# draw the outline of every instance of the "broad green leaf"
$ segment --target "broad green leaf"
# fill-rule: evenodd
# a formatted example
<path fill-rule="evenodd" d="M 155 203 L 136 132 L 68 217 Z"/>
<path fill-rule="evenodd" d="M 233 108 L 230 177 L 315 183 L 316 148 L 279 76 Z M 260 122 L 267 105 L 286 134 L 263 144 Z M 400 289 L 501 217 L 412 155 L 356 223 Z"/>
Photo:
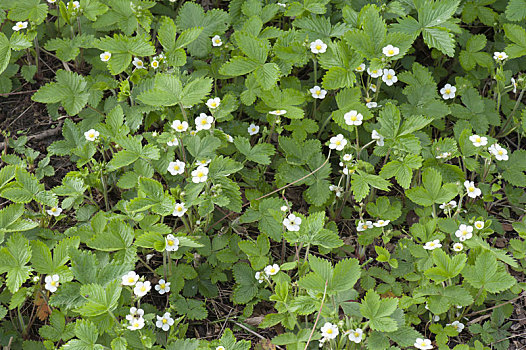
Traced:
<path fill-rule="evenodd" d="M 482 289 L 491 293 L 498 293 L 506 290 L 516 284 L 515 278 L 511 276 L 490 252 L 483 252 L 477 257 L 474 265 L 469 265 L 465 267 L 462 273 L 463 276 L 466 281 L 475 288 Z"/>
<path fill-rule="evenodd" d="M 395 312 L 398 305 L 398 299 L 394 298 L 386 298 L 380 299 L 380 295 L 373 290 L 369 290 L 366 294 L 360 306 L 360 311 L 362 316 L 370 320 L 370 325 L 371 329 L 383 332 L 390 332 L 398 330 L 398 325 L 394 318 L 389 317 Z"/>
<path fill-rule="evenodd" d="M 11 55 L 11 48 L 9 40 L 7 38 L 4 33 L 0 33 L 0 74 L 6 69 L 9 63 Z"/>
<path fill-rule="evenodd" d="M 32 269 L 30 266 L 26 266 L 31 257 L 32 253 L 28 240 L 19 233 L 15 233 L 7 239 L 7 244 L 0 251 L 0 275 L 7 272 L 6 285 L 11 293 L 16 293 L 29 276 Z"/>

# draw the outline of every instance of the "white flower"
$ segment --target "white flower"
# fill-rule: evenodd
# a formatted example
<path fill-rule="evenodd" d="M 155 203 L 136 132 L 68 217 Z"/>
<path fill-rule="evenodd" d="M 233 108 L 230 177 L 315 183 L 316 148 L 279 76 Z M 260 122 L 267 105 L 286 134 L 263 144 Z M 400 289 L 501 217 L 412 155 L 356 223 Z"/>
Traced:
<path fill-rule="evenodd" d="M 216 98 L 209 99 L 207 100 L 206 105 L 207 105 L 209 109 L 214 109 L 218 107 L 219 107 L 221 101 L 219 97 L 214 97 Z"/>
<path fill-rule="evenodd" d="M 185 167 L 185 163 L 179 160 L 175 160 L 174 162 L 170 162 L 167 171 L 171 173 L 170 174 L 175 176 L 176 175 L 183 174 L 184 172 Z"/>
<path fill-rule="evenodd" d="M 73 1 L 72 5 L 72 9 L 74 10 L 78 10 L 80 7 L 79 1 Z M 67 5 L 67 9 L 69 9 L 69 2 Z"/>
<path fill-rule="evenodd" d="M 343 188 L 335 185 L 330 184 L 332 185 L 329 186 L 329 190 L 335 192 L 335 196 L 340 198 L 343 192 Z"/>
<path fill-rule="evenodd" d="M 465 327 L 464 324 L 458 321 L 455 321 L 450 324 L 446 324 L 446 326 L 452 326 L 458 333 L 462 332 L 462 331 L 464 328 Z"/>
<path fill-rule="evenodd" d="M 476 198 L 476 197 L 481 195 L 481 190 L 475 186 L 473 181 L 469 181 L 467 179 L 464 183 L 465 189 L 466 187 L 467 195 L 471 198 Z"/>
<path fill-rule="evenodd" d="M 323 337 L 329 339 L 335 339 L 339 333 L 339 331 L 337 325 L 335 325 L 329 322 L 326 322 L 321 328 L 321 332 Z"/>
<path fill-rule="evenodd" d="M 377 78 L 383 75 L 383 73 L 382 69 L 378 69 L 372 70 L 369 68 L 371 67 L 367 68 L 367 73 L 373 78 Z M 374 89 L 373 91 L 375 91 Z"/>
<path fill-rule="evenodd" d="M 171 140 L 167 142 L 167 146 L 171 147 L 175 147 L 179 145 L 179 142 L 176 136 L 173 136 Z"/>
<path fill-rule="evenodd" d="M 220 346 L 216 347 L 216 349 L 214 350 L 226 350 L 224 346 Z"/>
<path fill-rule="evenodd" d="M 288 217 L 283 220 L 283 224 L 287 229 L 289 231 L 299 231 L 301 222 L 302 222 L 302 219 L 293 214 L 290 214 Z"/>
<path fill-rule="evenodd" d="M 383 227 L 387 226 L 390 222 L 390 220 L 379 220 L 376 222 L 372 224 L 376 227 Z"/>
<path fill-rule="evenodd" d="M 352 110 L 344 114 L 344 119 L 346 124 L 351 126 L 353 125 L 357 126 L 362 124 L 363 116 L 362 114 L 355 110 Z"/>
<path fill-rule="evenodd" d="M 227 134 L 226 133 L 227 142 L 232 143 L 234 142 L 234 140 L 232 136 Z"/>
<path fill-rule="evenodd" d="M 262 283 L 264 281 L 264 277 L 265 278 L 263 273 L 259 271 L 255 273 L 255 279 L 260 283 Z"/>
<path fill-rule="evenodd" d="M 487 137 L 482 137 L 478 135 L 475 134 L 470 136 L 469 139 L 473 144 L 476 147 L 484 146 L 487 145 Z"/>
<path fill-rule="evenodd" d="M 212 44 L 215 48 L 216 47 L 222 46 L 223 43 L 219 35 L 215 35 L 211 40 L 212 40 Z"/>
<path fill-rule="evenodd" d="M 429 250 L 434 250 L 434 249 L 442 247 L 442 245 L 438 239 L 436 240 L 427 242 L 424 246 L 424 249 Z"/>
<path fill-rule="evenodd" d="M 440 316 L 438 315 L 434 315 L 433 317 L 433 321 L 436 322 L 440 321 Z"/>
<path fill-rule="evenodd" d="M 353 159 L 353 155 L 351 154 L 347 154 L 343 155 L 342 159 L 347 162 L 349 162 Z"/>
<path fill-rule="evenodd" d="M 160 328 L 164 331 L 168 331 L 173 324 L 174 324 L 174 320 L 171 317 L 170 313 L 166 312 L 162 317 L 157 315 L 156 327 Z"/>
<path fill-rule="evenodd" d="M 503 61 L 508 58 L 508 55 L 504 52 L 494 52 L 493 58 L 497 61 Z"/>
<path fill-rule="evenodd" d="M 144 62 L 142 60 L 137 57 L 136 56 L 132 62 L 133 65 L 138 69 L 145 69 Z"/>
<path fill-rule="evenodd" d="M 463 244 L 458 242 L 453 244 L 453 249 L 455 252 L 459 252 L 463 250 Z"/>
<path fill-rule="evenodd" d="M 150 64 L 153 69 L 157 69 L 159 66 L 159 61 L 155 59 L 153 60 L 152 60 L 151 64 Z"/>
<path fill-rule="evenodd" d="M 436 159 L 445 159 L 451 156 L 452 155 L 451 152 L 444 152 L 436 156 Z"/>
<path fill-rule="evenodd" d="M 128 286 L 132 286 L 136 284 L 140 277 L 136 272 L 132 271 L 131 271 L 126 274 L 127 275 L 122 276 L 122 285 Z"/>
<path fill-rule="evenodd" d="M 457 205 L 456 201 L 453 200 L 447 203 L 444 203 L 439 206 L 439 208 L 443 210 L 447 208 L 456 208 L 457 206 Z"/>
<path fill-rule="evenodd" d="M 313 98 L 318 99 L 324 99 L 327 93 L 327 91 L 322 89 L 318 86 L 317 85 L 310 89 L 309 90 Z"/>
<path fill-rule="evenodd" d="M 283 3 L 277 2 L 276 4 L 281 7 L 286 8 L 287 6 L 287 5 Z"/>
<path fill-rule="evenodd" d="M 167 282 L 163 279 L 161 279 L 155 287 L 155 288 L 161 295 L 166 293 L 170 292 L 170 282 Z"/>
<path fill-rule="evenodd" d="M 388 57 L 391 57 L 399 54 L 399 50 L 400 51 L 398 47 L 394 47 L 393 45 L 386 45 L 382 50 L 383 54 Z"/>
<path fill-rule="evenodd" d="M 488 148 L 488 149 L 491 154 L 495 156 L 495 158 L 499 161 L 507 161 L 509 158 L 507 152 L 508 154 L 508 151 L 496 143 L 492 145 Z"/>
<path fill-rule="evenodd" d="M 201 183 L 206 181 L 209 170 L 206 166 L 198 166 L 197 169 L 196 169 L 191 172 L 192 180 L 193 183 Z"/>
<path fill-rule="evenodd" d="M 18 31 L 24 29 L 26 29 L 28 25 L 28 22 L 26 21 L 22 22 L 18 22 L 11 28 L 15 31 Z"/>
<path fill-rule="evenodd" d="M 199 113 L 201 114 L 197 117 L 195 119 L 196 130 L 198 131 L 202 130 L 206 130 L 210 129 L 213 122 L 214 122 L 214 118 L 211 116 L 209 116 L 204 113 Z"/>
<path fill-rule="evenodd" d="M 455 233 L 455 236 L 458 237 L 461 242 L 462 242 L 468 239 L 472 238 L 473 234 L 472 235 L 473 229 L 473 227 L 468 225 L 462 224 L 461 224 L 458 229 Z"/>
<path fill-rule="evenodd" d="M 277 115 L 277 116 L 286 114 L 287 111 L 285 110 L 272 110 L 274 111 L 270 111 L 269 114 Z"/>
<path fill-rule="evenodd" d="M 377 102 L 371 101 L 373 102 L 368 102 L 366 103 L 366 107 L 370 109 L 375 108 L 378 106 Z"/>
<path fill-rule="evenodd" d="M 431 344 L 431 340 L 427 339 L 425 339 L 417 338 L 414 344 L 414 347 L 421 350 L 428 350 L 433 349 L 433 346 Z"/>
<path fill-rule="evenodd" d="M 349 340 L 357 344 L 361 342 L 363 338 L 363 330 L 359 328 L 358 328 L 354 330 L 351 329 L 348 336 Z"/>
<path fill-rule="evenodd" d="M 63 210 L 62 208 L 58 207 L 53 207 L 47 210 L 46 211 L 48 215 L 57 217 L 58 216 L 60 215 Z"/>
<path fill-rule="evenodd" d="M 357 230 L 358 232 L 362 232 L 373 227 L 373 225 L 372 221 L 367 221 L 365 222 L 361 221 L 358 223 Z"/>
<path fill-rule="evenodd" d="M 371 136 L 373 140 L 376 140 L 377 145 L 380 146 L 384 146 L 384 137 L 381 135 L 375 130 L 373 130 Z"/>
<path fill-rule="evenodd" d="M 143 309 L 139 309 L 135 307 L 131 307 L 130 310 L 130 314 L 126 315 L 126 319 L 129 321 L 133 321 L 131 320 L 142 318 L 144 315 L 144 311 Z"/>
<path fill-rule="evenodd" d="M 398 79 L 394 70 L 392 69 L 384 69 L 383 72 L 382 80 L 387 84 L 385 85 L 391 86 L 398 81 Z"/>
<path fill-rule="evenodd" d="M 94 141 L 98 138 L 100 133 L 96 130 L 94 129 L 90 129 L 84 133 L 84 135 L 87 141 Z"/>
<path fill-rule="evenodd" d="M 57 291 L 57 289 L 59 285 L 59 275 L 55 274 L 56 275 L 49 275 L 45 277 L 45 289 L 53 293 L 53 292 Z"/>
<path fill-rule="evenodd" d="M 145 320 L 141 317 L 139 318 L 135 318 L 131 320 L 129 326 L 126 328 L 133 331 L 134 330 L 138 330 L 143 328 L 145 324 Z"/>
<path fill-rule="evenodd" d="M 48 3 L 52 4 L 56 3 L 57 0 L 47 0 Z"/>
<path fill-rule="evenodd" d="M 377 86 L 374 84 L 370 84 L 369 89 L 374 92 L 378 91 L 377 90 Z"/>
<path fill-rule="evenodd" d="M 135 295 L 139 297 L 145 296 L 151 289 L 151 283 L 148 281 L 142 282 L 140 281 L 135 284 L 134 290 L 133 290 Z"/>
<path fill-rule="evenodd" d="M 483 229 L 485 225 L 484 221 L 475 221 L 474 225 L 477 230 L 481 230 Z"/>
<path fill-rule="evenodd" d="M 177 251 L 179 248 L 179 242 L 178 238 L 174 237 L 172 234 L 168 234 L 165 239 L 165 247 L 166 251 Z"/>
<path fill-rule="evenodd" d="M 516 81 L 512 76 L 511 78 L 511 82 L 513 87 L 513 91 L 512 91 L 515 95 L 517 92 L 517 86 L 518 86 Z"/>
<path fill-rule="evenodd" d="M 316 54 L 320 53 L 324 53 L 326 52 L 327 46 L 322 40 L 318 39 L 313 42 L 310 43 L 310 48 L 312 53 Z"/>
<path fill-rule="evenodd" d="M 283 205 L 285 206 L 281 206 L 280 210 L 283 212 L 287 212 L 289 208 L 287 207 L 289 206 Z"/>
<path fill-rule="evenodd" d="M 106 62 L 110 60 L 111 56 L 111 53 L 109 52 L 104 52 L 100 54 L 100 58 L 102 62 Z"/>
<path fill-rule="evenodd" d="M 252 123 L 252 124 L 249 125 L 248 130 L 249 135 L 254 135 L 258 133 L 260 129 L 260 127 Z"/>
<path fill-rule="evenodd" d="M 280 270 L 280 269 L 279 265 L 275 264 L 271 265 L 269 265 L 264 268 L 264 271 L 267 276 L 272 276 L 277 274 Z"/>
<path fill-rule="evenodd" d="M 342 134 L 338 134 L 337 136 L 333 137 L 331 137 L 329 147 L 331 149 L 335 149 L 338 151 L 344 150 L 343 149 L 347 143 L 347 141 L 343 136 Z"/>
<path fill-rule="evenodd" d="M 455 97 L 456 87 L 451 85 L 452 84 L 446 84 L 440 91 L 444 100 L 451 99 L 452 99 Z"/>
<path fill-rule="evenodd" d="M 185 203 L 183 202 L 180 203 L 176 202 L 175 207 L 175 208 L 172 215 L 177 217 L 181 217 L 186 213 L 187 209 L 186 207 L 185 209 Z"/>
<path fill-rule="evenodd" d="M 211 161 L 211 159 L 201 159 L 203 160 L 198 160 L 196 161 L 196 165 L 200 166 L 201 165 L 205 166 L 209 164 Z"/>
<path fill-rule="evenodd" d="M 356 66 L 355 71 L 360 73 L 364 71 L 365 71 L 366 67 L 367 66 L 363 63 L 361 64 L 357 67 Z"/>

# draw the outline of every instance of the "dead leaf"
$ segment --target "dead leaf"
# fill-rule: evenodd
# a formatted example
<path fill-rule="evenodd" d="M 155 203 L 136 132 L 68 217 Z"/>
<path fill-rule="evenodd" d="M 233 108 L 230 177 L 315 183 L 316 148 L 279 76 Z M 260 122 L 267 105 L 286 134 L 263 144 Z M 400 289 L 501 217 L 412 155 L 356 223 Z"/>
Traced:
<path fill-rule="evenodd" d="M 42 295 L 41 292 L 36 292 L 34 303 L 36 307 L 37 305 L 37 316 L 41 321 L 45 321 L 48 318 L 52 311 L 51 309 Z"/>
<path fill-rule="evenodd" d="M 269 339 L 262 339 L 254 348 L 254 350 L 276 350 L 276 346 L 274 344 L 273 345 Z"/>

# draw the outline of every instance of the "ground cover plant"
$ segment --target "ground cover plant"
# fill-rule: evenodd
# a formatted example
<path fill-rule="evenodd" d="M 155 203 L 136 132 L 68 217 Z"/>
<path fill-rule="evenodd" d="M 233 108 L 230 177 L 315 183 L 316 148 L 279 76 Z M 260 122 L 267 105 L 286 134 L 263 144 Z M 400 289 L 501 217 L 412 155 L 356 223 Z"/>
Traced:
<path fill-rule="evenodd" d="M 166 349 L 174 350 L 321 349 L 521 349 L 525 347 L 526 167 L 526 109 L 524 104 L 526 59 L 526 0 L 282 0 L 182 1 L 110 0 L 2 0 L 0 8 L 0 345 L 7 349 Z"/>

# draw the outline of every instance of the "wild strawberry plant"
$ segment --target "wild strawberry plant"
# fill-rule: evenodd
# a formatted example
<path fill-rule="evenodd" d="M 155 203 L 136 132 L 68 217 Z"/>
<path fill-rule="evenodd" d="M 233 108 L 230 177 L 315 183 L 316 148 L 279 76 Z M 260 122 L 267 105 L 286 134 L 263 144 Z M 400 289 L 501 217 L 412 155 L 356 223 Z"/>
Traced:
<path fill-rule="evenodd" d="M 511 346 L 513 305 L 524 296 L 526 152 L 522 149 L 526 127 L 526 109 L 524 105 L 526 54 L 526 2 L 522 0 L 497 1 L 445 0 L 346 1 L 310 0 L 204 2 L 127 0 L 5 0 L 0 3 L 0 97 L 33 89 L 32 101 L 44 104 L 49 118 L 60 122 L 61 135 L 42 153 L 30 147 L 27 136 L 14 137 L 5 129 L 0 172 L 0 344 L 9 349 L 100 349 L 245 350 L 257 345 L 259 349 L 506 349 Z M 69 162 L 68 171 L 60 178 L 55 170 L 58 159 Z"/>

